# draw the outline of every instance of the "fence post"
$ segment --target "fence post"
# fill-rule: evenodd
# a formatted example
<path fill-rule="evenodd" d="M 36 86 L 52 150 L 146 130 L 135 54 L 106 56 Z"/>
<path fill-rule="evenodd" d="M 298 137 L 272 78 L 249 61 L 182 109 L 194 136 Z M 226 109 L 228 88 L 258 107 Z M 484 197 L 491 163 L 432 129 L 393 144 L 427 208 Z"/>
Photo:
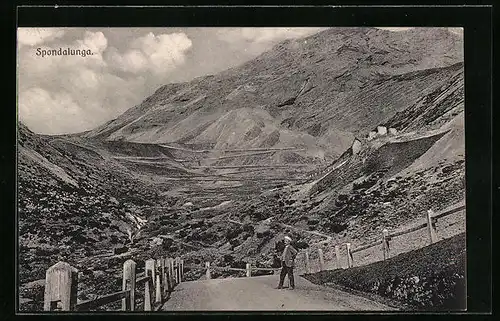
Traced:
<path fill-rule="evenodd" d="M 149 276 L 149 280 L 146 281 L 145 286 L 144 307 L 144 311 L 152 311 L 152 291 L 154 290 L 155 278 L 156 271 L 155 266 L 156 261 L 153 259 L 148 259 L 145 263 L 145 276 Z"/>
<path fill-rule="evenodd" d="M 164 257 L 160 259 L 161 278 L 161 282 L 163 287 L 162 290 L 163 295 L 166 297 L 166 294 L 168 290 L 168 285 L 166 272 L 165 265 L 165 259 Z"/>
<path fill-rule="evenodd" d="M 175 276 L 176 284 L 179 284 L 180 283 L 179 276 L 179 269 L 178 258 L 177 256 L 174 260 L 174 266 Z"/>
<path fill-rule="evenodd" d="M 166 261 L 166 265 L 168 277 L 169 286 L 170 290 L 173 290 L 174 286 L 172 271 L 172 265 L 171 258 L 167 258 Z"/>
<path fill-rule="evenodd" d="M 171 286 L 169 278 L 169 263 L 168 258 L 164 258 L 164 266 L 165 274 L 164 279 L 165 277 L 165 283 L 166 291 L 170 291 L 171 290 Z"/>
<path fill-rule="evenodd" d="M 178 283 L 182 283 L 182 265 L 180 257 L 177 257 L 178 277 Z"/>
<path fill-rule="evenodd" d="M 160 303 L 161 301 L 161 297 L 162 289 L 164 286 L 162 270 L 162 260 L 163 259 L 160 258 L 156 259 L 156 291 L 160 290 Z M 156 296 L 156 300 L 158 296 L 158 294 L 157 293 Z"/>
<path fill-rule="evenodd" d="M 77 302 L 78 276 L 78 270 L 74 268 L 65 262 L 59 262 L 47 269 L 46 274 L 44 298 L 44 311 L 51 311 L 57 310 L 61 311 L 69 311 L 74 310 Z"/>
<path fill-rule="evenodd" d="M 211 279 L 210 263 L 211 262 L 207 262 L 205 263 L 206 269 L 206 279 Z"/>
<path fill-rule="evenodd" d="M 350 243 L 346 243 L 347 255 L 347 263 L 348 268 L 351 268 L 353 265 L 353 259 L 351 251 L 351 245 Z"/>
<path fill-rule="evenodd" d="M 336 264 L 338 268 L 342 268 L 340 252 L 340 249 L 338 245 L 335 245 L 335 252 L 336 260 Z"/>
<path fill-rule="evenodd" d="M 309 251 L 307 248 L 304 252 L 304 264 L 305 272 L 307 273 L 311 273 L 311 263 L 309 261 Z"/>
<path fill-rule="evenodd" d="M 136 264 L 133 260 L 129 260 L 125 261 L 123 265 L 123 277 L 122 290 L 130 290 L 129 300 L 126 298 L 122 299 L 122 311 L 134 311 L 135 307 L 135 292 L 136 270 Z"/>
<path fill-rule="evenodd" d="M 181 259 L 181 281 L 184 280 L 184 259 Z"/>
<path fill-rule="evenodd" d="M 311 273 L 310 267 L 309 252 L 307 248 L 305 251 L 305 265 L 306 273 Z"/>
<path fill-rule="evenodd" d="M 385 229 L 383 231 L 382 245 L 383 255 L 384 260 L 388 259 L 390 257 L 389 246 L 389 240 L 388 231 L 389 230 Z"/>
<path fill-rule="evenodd" d="M 150 275 L 152 280 L 154 286 L 156 279 L 156 261 L 153 259 L 147 259 L 145 263 L 145 275 Z"/>
<path fill-rule="evenodd" d="M 431 244 L 437 241 L 437 239 L 435 227 L 435 223 L 433 219 L 434 213 L 432 210 L 433 209 L 429 209 L 426 214 L 427 224 L 428 227 L 429 237 Z"/>
<path fill-rule="evenodd" d="M 246 277 L 251 277 L 251 265 L 250 263 L 246 263 Z"/>
<path fill-rule="evenodd" d="M 169 258 L 169 264 L 170 276 L 172 287 L 172 289 L 175 288 L 176 284 L 175 282 L 174 267 L 174 263 L 173 258 Z"/>
<path fill-rule="evenodd" d="M 152 310 L 151 301 L 151 290 L 150 286 L 152 286 L 152 277 L 145 282 L 144 307 L 144 311 L 150 311 Z"/>
<path fill-rule="evenodd" d="M 174 258 L 170 258 L 170 263 L 171 271 L 172 283 L 174 287 L 177 285 L 175 275 L 175 269 L 174 265 L 175 263 Z"/>
<path fill-rule="evenodd" d="M 170 267 L 170 263 L 169 258 L 166 258 L 165 261 L 165 277 L 166 281 L 167 289 L 169 292 L 172 291 L 173 288 L 171 280 Z"/>
<path fill-rule="evenodd" d="M 319 271 L 323 271 L 324 269 L 324 260 L 323 251 L 322 249 L 318 249 L 319 263 Z"/>
<path fill-rule="evenodd" d="M 155 302 L 157 303 L 161 303 L 162 301 L 161 281 L 161 279 L 159 273 L 156 277 L 156 289 Z"/>

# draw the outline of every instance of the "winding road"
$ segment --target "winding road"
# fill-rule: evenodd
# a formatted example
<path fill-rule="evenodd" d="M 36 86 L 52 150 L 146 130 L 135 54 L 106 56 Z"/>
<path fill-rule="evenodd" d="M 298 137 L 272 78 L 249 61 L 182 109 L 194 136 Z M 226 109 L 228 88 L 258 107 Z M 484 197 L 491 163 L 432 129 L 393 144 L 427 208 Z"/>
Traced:
<path fill-rule="evenodd" d="M 165 311 L 189 311 L 232 310 L 236 311 L 247 310 L 280 310 L 287 311 L 291 310 L 328 311 L 386 311 L 395 309 L 380 303 L 345 292 L 327 287 L 316 285 L 297 275 L 295 278 L 296 286 L 294 290 L 285 289 L 275 289 L 279 279 L 279 275 L 203 280 L 184 282 L 179 284 L 175 289 L 170 298 L 161 309 Z M 288 281 L 286 279 L 285 287 Z"/>

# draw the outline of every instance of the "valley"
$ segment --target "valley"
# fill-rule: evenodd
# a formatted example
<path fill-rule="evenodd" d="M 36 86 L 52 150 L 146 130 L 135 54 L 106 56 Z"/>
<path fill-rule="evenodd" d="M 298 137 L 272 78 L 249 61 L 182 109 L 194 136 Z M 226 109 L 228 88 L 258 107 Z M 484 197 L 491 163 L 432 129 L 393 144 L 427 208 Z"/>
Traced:
<path fill-rule="evenodd" d="M 217 266 L 244 267 L 247 262 L 264 267 L 276 267 L 275 243 L 286 233 L 293 235 L 296 247 L 302 249 L 322 242 L 330 244 L 348 241 L 359 245 L 380 237 L 380 226 L 395 228 L 411 224 L 431 207 L 435 212 L 465 201 L 465 154 L 462 40 L 456 35 L 439 28 L 428 28 L 420 32 L 413 30 L 398 33 L 372 28 L 332 28 L 304 38 L 288 40 L 243 65 L 184 83 L 167 84 L 117 118 L 88 132 L 54 136 L 35 134 L 20 122 L 18 128 L 18 197 L 19 275 L 21 311 L 40 310 L 43 299 L 43 280 L 46 268 L 62 260 L 80 269 L 81 301 L 109 290 L 109 280 L 115 278 L 117 290 L 121 285 L 121 268 L 124 261 L 133 257 L 143 269 L 143 260 L 152 257 L 183 255 L 186 264 L 200 265 L 208 261 Z M 200 279 L 204 271 L 186 271 L 186 280 Z M 237 275 L 229 271 L 214 271 L 213 278 Z M 425 41 L 430 36 L 440 41 Z"/>

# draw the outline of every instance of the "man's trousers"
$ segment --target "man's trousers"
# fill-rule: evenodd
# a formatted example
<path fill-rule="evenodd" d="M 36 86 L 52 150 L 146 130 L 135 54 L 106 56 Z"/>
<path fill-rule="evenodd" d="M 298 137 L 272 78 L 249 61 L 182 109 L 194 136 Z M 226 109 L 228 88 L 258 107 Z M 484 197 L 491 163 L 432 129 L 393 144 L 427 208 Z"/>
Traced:
<path fill-rule="evenodd" d="M 282 267 L 280 275 L 279 287 L 282 287 L 284 282 L 285 276 L 288 274 L 290 288 L 294 288 L 294 282 L 293 267 L 287 267 L 282 261 Z"/>

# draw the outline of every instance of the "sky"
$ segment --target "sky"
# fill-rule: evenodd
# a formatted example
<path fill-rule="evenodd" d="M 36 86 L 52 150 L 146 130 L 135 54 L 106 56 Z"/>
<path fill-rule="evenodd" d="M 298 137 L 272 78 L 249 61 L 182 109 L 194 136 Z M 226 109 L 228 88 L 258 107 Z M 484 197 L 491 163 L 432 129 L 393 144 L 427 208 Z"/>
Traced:
<path fill-rule="evenodd" d="M 45 134 L 75 133 L 89 130 L 117 117 L 128 109 L 140 103 L 159 87 L 167 83 L 187 81 L 197 77 L 216 73 L 243 63 L 257 56 L 283 40 L 302 37 L 316 33 L 326 28 L 18 28 L 18 47 L 17 58 L 18 84 L 18 119 L 34 132 Z M 56 49 L 89 49 L 93 55 L 57 56 L 40 56 L 41 50 Z M 396 32 L 410 28 L 385 28 Z M 459 29 L 452 30 L 461 33 Z"/>

